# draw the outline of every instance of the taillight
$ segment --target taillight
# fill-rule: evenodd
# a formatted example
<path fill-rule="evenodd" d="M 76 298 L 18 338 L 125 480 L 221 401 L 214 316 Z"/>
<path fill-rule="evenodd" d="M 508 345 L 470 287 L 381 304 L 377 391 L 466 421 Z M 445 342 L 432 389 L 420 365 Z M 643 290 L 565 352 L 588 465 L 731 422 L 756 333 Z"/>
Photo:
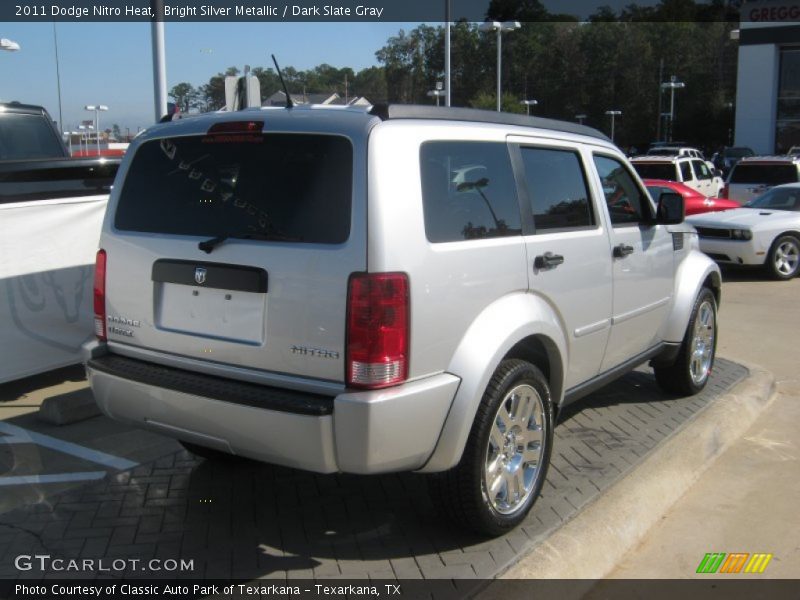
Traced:
<path fill-rule="evenodd" d="M 728 184 L 724 185 L 720 191 L 719 196 L 719 198 L 728 199 L 729 190 L 729 186 L 727 185 Z"/>
<path fill-rule="evenodd" d="M 347 341 L 346 374 L 347 384 L 356 387 L 375 389 L 396 384 L 406 380 L 408 372 L 409 325 L 409 285 L 407 275 L 400 273 L 359 273 L 352 275 L 349 281 L 347 315 Z"/>
<path fill-rule="evenodd" d="M 105 294 L 106 272 L 106 254 L 105 250 L 101 249 L 97 252 L 94 279 L 94 289 L 93 293 L 94 305 L 94 324 L 95 334 L 99 340 L 106 341 L 106 313 Z"/>

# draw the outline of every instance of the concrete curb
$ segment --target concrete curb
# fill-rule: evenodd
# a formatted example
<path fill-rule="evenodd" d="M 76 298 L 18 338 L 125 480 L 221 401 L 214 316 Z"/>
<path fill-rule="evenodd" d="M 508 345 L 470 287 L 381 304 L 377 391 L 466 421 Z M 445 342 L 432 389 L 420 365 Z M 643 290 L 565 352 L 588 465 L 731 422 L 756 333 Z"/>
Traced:
<path fill-rule="evenodd" d="M 740 438 L 775 396 L 775 376 L 759 367 L 745 364 L 750 372 L 748 377 L 699 413 L 658 447 L 628 474 L 540 544 L 535 547 L 499 577 L 511 579 L 600 579 L 610 573 L 626 553 L 636 546 L 647 532 L 688 489 L 729 445 Z"/>
<path fill-rule="evenodd" d="M 49 424 L 61 426 L 92 418 L 101 414 L 90 389 L 86 388 L 46 398 L 39 407 L 38 419 Z"/>

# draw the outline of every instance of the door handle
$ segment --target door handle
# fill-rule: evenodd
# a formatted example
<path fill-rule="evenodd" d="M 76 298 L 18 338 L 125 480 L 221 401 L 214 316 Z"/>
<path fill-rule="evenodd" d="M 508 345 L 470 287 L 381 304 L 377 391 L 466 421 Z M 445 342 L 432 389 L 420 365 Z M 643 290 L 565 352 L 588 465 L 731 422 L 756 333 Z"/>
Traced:
<path fill-rule="evenodd" d="M 631 254 L 634 252 L 634 248 L 631 246 L 623 244 L 619 244 L 613 248 L 613 254 L 614 258 L 622 258 Z"/>
<path fill-rule="evenodd" d="M 554 254 L 550 252 L 546 252 L 542 255 L 536 256 L 534 260 L 534 267 L 537 269 L 544 270 L 551 269 L 556 267 L 564 262 L 564 257 L 561 255 Z"/>

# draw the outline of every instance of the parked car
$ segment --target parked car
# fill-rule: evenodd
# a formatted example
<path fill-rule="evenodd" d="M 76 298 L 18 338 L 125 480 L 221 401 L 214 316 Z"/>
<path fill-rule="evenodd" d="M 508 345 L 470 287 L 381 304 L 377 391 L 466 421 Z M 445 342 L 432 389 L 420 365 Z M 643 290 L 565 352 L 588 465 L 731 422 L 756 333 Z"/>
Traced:
<path fill-rule="evenodd" d="M 698 230 L 701 250 L 718 262 L 737 265 L 761 265 L 776 279 L 787 280 L 795 277 L 800 269 L 800 183 L 776 186 L 738 209 L 712 214 L 700 215 L 687 219 Z"/>
<path fill-rule="evenodd" d="M 42 106 L 11 102 L 0 104 L 0 259 L 0 279 L 3 283 L 3 292 L 0 296 L 0 384 L 82 361 L 81 347 L 92 327 L 91 276 L 105 205 L 121 159 L 93 158 L 71 159 L 50 116 Z"/>
<path fill-rule="evenodd" d="M 649 156 L 685 156 L 705 160 L 703 154 L 699 149 L 685 146 L 664 144 L 651 147 L 646 154 Z"/>
<path fill-rule="evenodd" d="M 727 198 L 743 204 L 767 191 L 773 186 L 800 181 L 800 156 L 787 156 L 764 156 L 744 158 L 736 164 L 730 172 L 722 195 Z"/>
<path fill-rule="evenodd" d="M 720 152 L 715 153 L 711 159 L 716 168 L 722 172 L 723 176 L 727 176 L 732 167 L 740 160 L 744 158 L 755 156 L 755 152 L 751 148 L 742 146 L 743 147 L 726 147 Z"/>
<path fill-rule="evenodd" d="M 793 146 L 788 150 L 787 155 L 800 155 L 800 146 Z"/>
<path fill-rule="evenodd" d="M 687 186 L 708 197 L 718 197 L 724 186 L 724 181 L 711 170 L 704 160 L 692 157 L 670 156 L 665 155 L 657 156 L 648 155 L 632 158 L 631 162 L 642 179 L 660 179 L 682 183 Z"/>
<path fill-rule="evenodd" d="M 737 208 L 741 206 L 738 202 L 720 198 L 710 198 L 683 184 L 672 181 L 652 179 L 644 179 L 643 182 L 654 199 L 658 199 L 662 193 L 679 193 L 684 198 L 685 212 L 686 216 L 707 212 L 713 212 Z"/>
<path fill-rule="evenodd" d="M 365 109 L 275 108 L 207 115 L 153 127 L 131 144 L 112 195 L 98 251 L 95 287 L 97 341 L 87 346 L 87 370 L 98 405 L 110 417 L 174 437 L 200 456 L 232 454 L 315 472 L 380 473 L 409 470 L 429 474 L 434 502 L 455 522 L 486 534 L 502 534 L 522 521 L 542 488 L 552 448 L 555 417 L 561 408 L 644 362 L 652 360 L 658 384 L 673 392 L 692 395 L 705 387 L 714 362 L 720 269 L 697 249 L 695 230 L 683 224 L 682 196 L 664 193 L 656 206 L 618 148 L 600 131 L 572 123 L 468 109 L 384 105 Z"/>

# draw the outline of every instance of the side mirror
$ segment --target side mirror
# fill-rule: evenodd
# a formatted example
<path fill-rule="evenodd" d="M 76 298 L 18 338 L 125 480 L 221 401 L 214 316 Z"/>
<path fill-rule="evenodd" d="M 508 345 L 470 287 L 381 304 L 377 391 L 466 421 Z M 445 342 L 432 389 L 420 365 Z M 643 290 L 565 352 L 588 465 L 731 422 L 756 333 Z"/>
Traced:
<path fill-rule="evenodd" d="M 685 210 L 684 198 L 679 194 L 675 193 L 665 192 L 660 195 L 657 210 L 657 223 L 667 225 L 681 224 L 684 220 Z"/>

